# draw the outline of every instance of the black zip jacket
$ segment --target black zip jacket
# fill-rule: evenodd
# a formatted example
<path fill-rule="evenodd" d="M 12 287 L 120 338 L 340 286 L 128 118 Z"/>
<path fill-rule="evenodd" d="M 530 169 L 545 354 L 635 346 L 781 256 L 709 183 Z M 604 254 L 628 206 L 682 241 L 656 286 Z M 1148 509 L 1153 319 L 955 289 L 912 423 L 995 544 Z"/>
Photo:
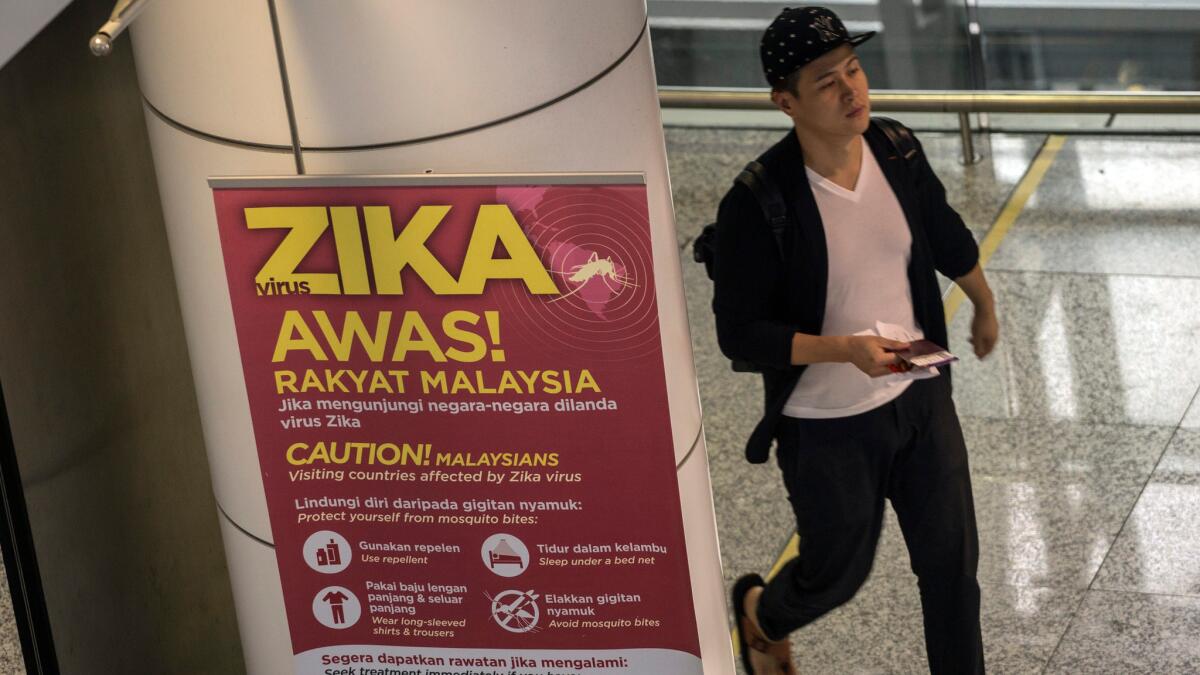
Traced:
<path fill-rule="evenodd" d="M 805 367 L 790 365 L 792 337 L 795 332 L 821 335 L 827 293 L 828 261 L 823 223 L 805 171 L 800 143 L 792 130 L 758 158 L 784 197 L 792 226 L 784 231 L 783 256 L 751 190 L 736 183 L 722 199 L 718 212 L 714 274 L 714 309 L 719 346 L 727 358 L 754 362 L 764 369 L 765 413 L 748 440 L 744 452 L 751 463 L 766 462 L 783 406 Z M 946 202 L 944 187 L 928 165 L 918 140 L 915 167 L 899 156 L 884 133 L 873 122 L 864 134 L 869 147 L 898 200 L 913 236 L 908 275 L 915 317 L 926 338 L 949 348 L 945 319 L 935 270 L 952 279 L 968 274 L 978 262 L 978 245 L 956 211 Z M 943 367 L 943 377 L 950 377 L 949 368 Z"/>

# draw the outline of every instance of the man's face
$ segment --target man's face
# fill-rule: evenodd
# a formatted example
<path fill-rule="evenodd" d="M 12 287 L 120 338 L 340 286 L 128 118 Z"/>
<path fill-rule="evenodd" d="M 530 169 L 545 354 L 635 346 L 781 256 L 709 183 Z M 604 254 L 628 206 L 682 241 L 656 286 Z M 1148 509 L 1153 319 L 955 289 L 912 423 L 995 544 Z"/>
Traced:
<path fill-rule="evenodd" d="M 818 135 L 832 137 L 861 135 L 869 125 L 870 109 L 867 78 L 851 45 L 842 45 L 801 67 L 795 91 L 777 91 L 772 93 L 772 99 L 783 112 L 793 119 L 797 127 Z"/>

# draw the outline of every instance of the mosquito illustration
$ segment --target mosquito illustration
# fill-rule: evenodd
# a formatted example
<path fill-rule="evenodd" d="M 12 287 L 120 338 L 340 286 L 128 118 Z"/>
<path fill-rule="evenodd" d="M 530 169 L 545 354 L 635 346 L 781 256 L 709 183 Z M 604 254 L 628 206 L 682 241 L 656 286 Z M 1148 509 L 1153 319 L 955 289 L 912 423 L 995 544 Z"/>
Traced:
<path fill-rule="evenodd" d="M 586 263 L 573 266 L 569 273 L 557 272 L 556 273 L 567 277 L 568 281 L 578 284 L 573 290 L 550 301 L 555 302 L 571 296 L 580 291 L 590 279 L 599 278 L 613 294 L 619 294 L 624 287 L 638 287 L 629 277 L 617 273 L 616 268 L 611 256 L 600 259 L 597 253 L 593 252 Z M 617 283 L 617 288 L 613 287 L 612 283 Z"/>

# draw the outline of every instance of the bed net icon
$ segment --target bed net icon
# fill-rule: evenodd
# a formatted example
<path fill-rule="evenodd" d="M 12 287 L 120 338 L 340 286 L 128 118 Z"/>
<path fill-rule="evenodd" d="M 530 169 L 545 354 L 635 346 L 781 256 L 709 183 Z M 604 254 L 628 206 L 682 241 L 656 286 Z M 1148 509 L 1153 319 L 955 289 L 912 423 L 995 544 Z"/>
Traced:
<path fill-rule="evenodd" d="M 494 533 L 483 542 L 480 549 L 481 558 L 484 565 L 489 571 L 498 576 L 511 578 L 523 574 L 531 563 L 531 556 L 528 548 L 523 541 L 510 533 Z"/>
<path fill-rule="evenodd" d="M 514 565 L 519 569 L 524 569 L 525 563 L 523 556 L 514 549 L 506 539 L 500 539 L 498 543 L 493 547 L 489 553 L 489 566 L 494 570 L 499 565 Z"/>

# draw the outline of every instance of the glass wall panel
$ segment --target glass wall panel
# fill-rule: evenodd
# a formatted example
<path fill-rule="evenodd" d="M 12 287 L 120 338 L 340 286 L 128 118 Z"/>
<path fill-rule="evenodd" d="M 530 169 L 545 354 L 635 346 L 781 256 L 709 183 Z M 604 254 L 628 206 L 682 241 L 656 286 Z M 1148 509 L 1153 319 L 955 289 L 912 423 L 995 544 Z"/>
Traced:
<path fill-rule="evenodd" d="M 879 34 L 858 49 L 873 90 L 1057 91 L 1068 92 L 1200 92 L 1200 0 L 851 0 L 823 3 L 841 16 L 852 34 L 876 30 Z M 804 5 L 767 0 L 648 0 L 650 30 L 660 87 L 726 87 L 762 89 L 765 85 L 758 60 L 758 40 L 771 19 L 784 7 Z M 994 130 L 1184 133 L 1200 133 L 1200 114 L 1051 114 L 1032 112 L 971 116 L 975 123 Z M 943 113 L 907 113 L 902 116 L 924 128 L 955 128 L 957 116 Z M 771 124 L 761 113 L 726 111 L 691 117 L 715 120 L 729 118 L 732 124 Z"/>
<path fill-rule="evenodd" d="M 973 89 L 969 54 L 966 11 L 960 0 L 868 0 L 851 2 L 824 3 L 842 18 L 851 34 L 877 30 L 879 35 L 857 48 L 874 89 Z M 784 7 L 804 4 L 747 0 L 649 0 L 650 26 L 658 81 L 661 86 L 705 87 L 765 87 L 758 55 L 759 39 L 769 23 Z"/>
<path fill-rule="evenodd" d="M 875 89 L 957 89 L 1099 91 L 1200 91 L 1200 0 L 883 0 L 825 3 L 842 17 L 851 33 L 877 30 L 880 35 L 858 48 Z M 649 0 L 650 26 L 660 86 L 706 87 L 763 87 L 757 49 L 760 36 L 771 19 L 785 6 L 802 4 L 757 0 Z"/>
<path fill-rule="evenodd" d="M 1200 0 L 1083 0 L 977 0 L 984 57 L 986 88 L 996 89 L 1083 91 L 1200 91 Z"/>

